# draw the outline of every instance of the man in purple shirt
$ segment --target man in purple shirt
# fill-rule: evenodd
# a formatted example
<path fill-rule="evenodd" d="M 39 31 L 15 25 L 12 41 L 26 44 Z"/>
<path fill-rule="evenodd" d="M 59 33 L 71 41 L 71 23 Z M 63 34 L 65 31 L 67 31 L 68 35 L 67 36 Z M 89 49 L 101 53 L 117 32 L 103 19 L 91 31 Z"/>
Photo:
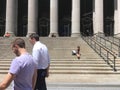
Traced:
<path fill-rule="evenodd" d="M 15 53 L 17 57 L 14 59 L 13 60 L 10 67 L 9 71 L 5 78 L 0 84 L 0 90 L 3 90 L 9 86 L 12 81 L 14 81 L 14 83 L 13 90 L 33 90 L 35 86 L 37 74 L 36 67 L 36 65 L 33 60 L 33 57 L 26 51 L 25 46 L 25 41 L 23 39 L 19 38 L 17 38 L 12 44 L 12 49 L 14 53 Z"/>

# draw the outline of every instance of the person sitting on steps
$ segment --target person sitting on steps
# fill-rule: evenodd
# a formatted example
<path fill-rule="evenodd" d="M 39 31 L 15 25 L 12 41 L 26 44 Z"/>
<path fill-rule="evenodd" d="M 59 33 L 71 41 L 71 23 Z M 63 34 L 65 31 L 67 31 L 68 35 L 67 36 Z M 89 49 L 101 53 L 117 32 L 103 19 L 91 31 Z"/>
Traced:
<path fill-rule="evenodd" d="M 77 46 L 77 50 L 72 50 L 72 55 L 76 55 L 79 60 L 80 58 L 80 54 L 81 56 L 80 51 L 80 46 Z"/>
<path fill-rule="evenodd" d="M 80 58 L 80 46 L 77 46 L 77 50 L 76 55 L 79 60 Z"/>

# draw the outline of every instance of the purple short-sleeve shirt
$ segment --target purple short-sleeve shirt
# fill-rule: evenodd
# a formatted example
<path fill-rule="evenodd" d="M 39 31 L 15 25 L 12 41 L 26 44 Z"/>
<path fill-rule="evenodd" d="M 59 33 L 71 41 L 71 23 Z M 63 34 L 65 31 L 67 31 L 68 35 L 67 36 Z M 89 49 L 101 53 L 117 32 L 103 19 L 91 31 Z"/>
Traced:
<path fill-rule="evenodd" d="M 13 60 L 10 67 L 9 72 L 10 73 L 17 75 L 16 76 L 14 80 L 14 83 L 13 90 L 32 90 L 32 79 L 34 72 L 35 68 L 36 70 L 36 65 L 33 60 L 33 58 L 30 54 L 26 53 L 27 54 L 22 54 L 21 56 L 17 57 L 14 59 Z"/>

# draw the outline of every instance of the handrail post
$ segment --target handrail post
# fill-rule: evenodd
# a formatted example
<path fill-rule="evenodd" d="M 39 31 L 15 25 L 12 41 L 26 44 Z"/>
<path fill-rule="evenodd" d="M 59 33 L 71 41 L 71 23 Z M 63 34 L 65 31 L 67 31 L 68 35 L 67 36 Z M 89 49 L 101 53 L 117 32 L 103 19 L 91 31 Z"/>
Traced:
<path fill-rule="evenodd" d="M 114 39 L 113 37 L 113 44 L 115 40 Z"/>
<path fill-rule="evenodd" d="M 119 38 L 119 42 L 118 53 L 119 55 L 118 56 L 120 57 L 120 40 Z"/>
<path fill-rule="evenodd" d="M 100 48 L 100 56 L 102 56 L 101 53 L 101 45 Z"/>
<path fill-rule="evenodd" d="M 115 57 L 114 55 L 114 68 L 113 66 L 115 72 L 116 70 L 117 72 L 116 68 Z"/>
<path fill-rule="evenodd" d="M 108 50 L 107 52 L 107 64 L 109 64 L 108 57 L 109 57 Z"/>
<path fill-rule="evenodd" d="M 112 42 L 110 42 L 111 44 L 111 48 L 110 46 L 112 52 Z"/>
<path fill-rule="evenodd" d="M 105 47 L 107 47 L 106 44 L 106 40 L 104 40 L 105 42 Z"/>

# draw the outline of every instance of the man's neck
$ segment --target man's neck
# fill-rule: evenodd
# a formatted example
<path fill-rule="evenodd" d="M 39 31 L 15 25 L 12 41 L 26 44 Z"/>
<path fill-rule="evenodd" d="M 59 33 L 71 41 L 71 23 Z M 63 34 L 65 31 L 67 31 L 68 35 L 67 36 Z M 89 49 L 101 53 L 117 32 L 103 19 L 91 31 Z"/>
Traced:
<path fill-rule="evenodd" d="M 27 53 L 26 49 L 22 48 L 19 49 L 20 55 Z"/>

